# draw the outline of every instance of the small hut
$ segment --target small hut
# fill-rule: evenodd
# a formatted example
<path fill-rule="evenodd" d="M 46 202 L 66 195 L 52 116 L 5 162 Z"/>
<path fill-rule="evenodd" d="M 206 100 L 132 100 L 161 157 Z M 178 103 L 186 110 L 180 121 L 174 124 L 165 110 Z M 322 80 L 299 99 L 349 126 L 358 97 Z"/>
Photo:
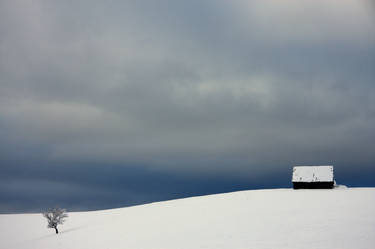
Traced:
<path fill-rule="evenodd" d="M 292 181 L 294 189 L 332 189 L 334 186 L 334 181 L 333 166 L 332 165 L 328 166 L 297 166 L 293 167 L 293 172 Z"/>

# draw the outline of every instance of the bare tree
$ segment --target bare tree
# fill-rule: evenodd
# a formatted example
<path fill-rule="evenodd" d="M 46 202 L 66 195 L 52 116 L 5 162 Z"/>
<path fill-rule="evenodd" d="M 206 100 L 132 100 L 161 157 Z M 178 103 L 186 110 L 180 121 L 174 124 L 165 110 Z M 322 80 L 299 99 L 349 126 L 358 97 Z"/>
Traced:
<path fill-rule="evenodd" d="M 63 224 L 63 221 L 64 223 L 66 217 L 68 217 L 68 214 L 67 214 L 65 209 L 62 209 L 58 207 L 54 208 L 52 208 L 48 209 L 48 211 L 43 213 L 43 216 L 47 219 L 48 223 L 48 228 L 54 228 L 56 232 L 56 234 L 58 234 L 58 230 L 57 228 L 58 224 Z"/>

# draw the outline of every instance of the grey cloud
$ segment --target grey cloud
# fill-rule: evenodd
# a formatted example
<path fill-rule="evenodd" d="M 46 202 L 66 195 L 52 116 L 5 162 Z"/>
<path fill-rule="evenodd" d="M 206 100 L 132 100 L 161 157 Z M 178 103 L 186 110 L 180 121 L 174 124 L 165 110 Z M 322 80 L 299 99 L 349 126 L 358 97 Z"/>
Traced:
<path fill-rule="evenodd" d="M 367 1 L 332 1 L 287 1 L 284 5 L 275 0 L 266 4 L 262 1 L 161 1 L 150 3 L 134 1 L 104 3 L 99 1 L 66 1 L 59 3 L 36 1 L 32 3 L 8 1 L 1 2 L 0 12 L 0 162 L 3 168 L 10 162 L 20 171 L 28 165 L 49 164 L 63 168 L 67 165 L 98 163 L 104 167 L 108 164 L 126 167 L 133 164 L 145 169 L 174 174 L 233 175 L 239 177 L 243 174 L 261 176 L 270 172 L 281 173 L 292 164 L 331 163 L 340 165 L 348 173 L 351 165 L 368 170 L 374 159 L 373 147 L 375 120 L 374 85 L 375 47 L 374 14 Z M 15 177 L 15 172 L 6 177 Z"/>

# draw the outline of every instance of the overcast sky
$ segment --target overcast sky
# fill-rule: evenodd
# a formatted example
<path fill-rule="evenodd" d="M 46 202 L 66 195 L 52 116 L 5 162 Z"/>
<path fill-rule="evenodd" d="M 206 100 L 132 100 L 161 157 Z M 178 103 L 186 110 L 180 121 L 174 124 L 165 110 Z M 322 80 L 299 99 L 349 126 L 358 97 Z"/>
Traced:
<path fill-rule="evenodd" d="M 292 165 L 334 165 L 338 183 L 354 186 L 375 186 L 375 5 L 369 0 L 315 0 L 201 1 L 18 1 L 0 1 L 0 212 L 38 211 L 51 205 L 59 205 L 74 210 L 116 207 L 187 196 L 255 188 L 290 187 Z"/>

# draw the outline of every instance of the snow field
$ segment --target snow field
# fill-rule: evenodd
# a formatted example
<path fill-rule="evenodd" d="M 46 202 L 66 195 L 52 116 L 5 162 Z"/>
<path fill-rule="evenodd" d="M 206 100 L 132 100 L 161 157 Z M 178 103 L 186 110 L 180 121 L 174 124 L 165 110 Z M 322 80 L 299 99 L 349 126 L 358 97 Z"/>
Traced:
<path fill-rule="evenodd" d="M 125 208 L 99 211 L 70 213 L 65 224 L 60 226 L 58 235 L 54 234 L 54 230 L 46 228 L 47 223 L 41 214 L 0 215 L 0 249 L 18 248 L 53 249 L 61 248 L 80 249 L 151 248 L 175 249 L 182 248 L 190 249 L 195 248 L 297 248 L 335 248 L 339 249 L 352 248 L 375 248 L 375 188 L 340 188 L 329 190 L 299 190 L 285 189 L 253 190 L 181 199 Z"/>

